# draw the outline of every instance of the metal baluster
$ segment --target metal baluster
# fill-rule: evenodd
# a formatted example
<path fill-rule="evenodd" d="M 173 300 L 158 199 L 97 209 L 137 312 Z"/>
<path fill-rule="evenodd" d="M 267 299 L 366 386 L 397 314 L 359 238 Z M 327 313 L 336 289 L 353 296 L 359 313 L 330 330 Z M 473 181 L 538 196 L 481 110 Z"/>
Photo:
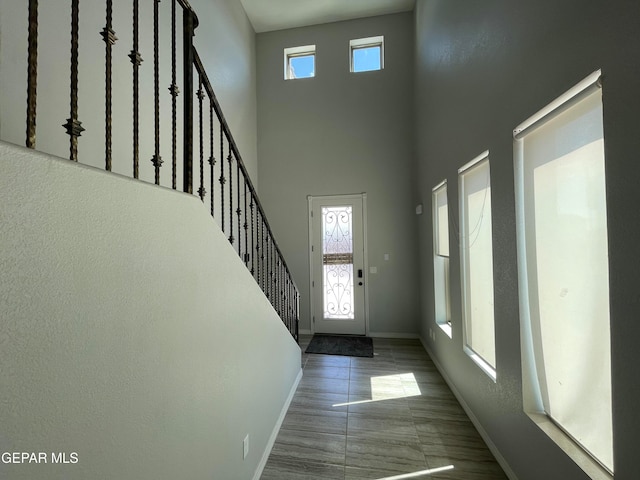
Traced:
<path fill-rule="evenodd" d="M 289 285 L 288 281 L 287 270 L 283 264 L 283 278 L 282 282 L 283 294 L 283 306 L 282 304 L 283 312 L 283 320 L 287 326 L 287 328 L 290 332 L 289 319 L 290 321 L 289 314 L 288 304 L 289 294 Z"/>
<path fill-rule="evenodd" d="M 291 288 L 290 275 L 288 269 L 285 269 L 286 275 L 286 306 L 287 326 L 289 331 L 291 332 L 291 321 L 292 317 L 291 312 Z"/>
<path fill-rule="evenodd" d="M 78 138 L 85 129 L 81 126 L 81 122 L 77 119 L 78 107 L 78 60 L 79 18 L 79 0 L 72 0 L 71 23 L 71 45 L 70 88 L 70 117 L 63 126 L 70 137 L 70 160 L 77 162 L 78 158 Z"/>
<path fill-rule="evenodd" d="M 228 160 L 229 172 L 229 200 L 230 204 L 229 213 L 229 229 L 230 233 L 229 237 L 229 241 L 232 245 L 234 244 L 233 229 L 233 188 L 232 165 L 233 159 L 231 145 L 231 141 L 228 137 L 228 142 L 229 152 L 227 160 Z"/>
<path fill-rule="evenodd" d="M 210 199 L 211 210 L 211 214 L 215 219 L 214 212 L 214 166 L 216 162 L 214 152 L 214 144 L 213 121 L 213 105 L 212 100 L 213 99 L 209 98 L 210 116 L 210 158 L 209 156 L 210 173 L 211 201 Z"/>
<path fill-rule="evenodd" d="M 289 281 L 289 270 L 285 264 L 284 271 L 284 288 L 285 296 L 284 301 L 285 315 L 287 318 L 287 325 L 288 327 L 291 323 L 291 284 Z M 291 328 L 288 330 L 291 331 Z"/>
<path fill-rule="evenodd" d="M 294 317 L 295 327 L 295 335 L 294 337 L 298 342 L 299 338 L 299 293 L 296 289 L 295 298 L 295 310 L 294 308 L 295 313 Z"/>
<path fill-rule="evenodd" d="M 283 261 L 283 264 L 281 268 L 282 273 L 281 282 L 281 286 L 282 308 L 283 314 L 286 318 L 287 312 L 287 306 L 286 302 L 287 298 L 287 293 L 286 268 Z"/>
<path fill-rule="evenodd" d="M 245 266 L 249 269 L 249 263 L 251 256 L 251 250 L 249 249 L 248 236 L 248 231 L 249 223 L 248 225 L 247 207 L 247 203 L 248 187 L 247 182 L 245 177 L 244 182 L 244 221 L 243 226 L 244 230 L 244 234 L 245 252 L 244 256 Z"/>
<path fill-rule="evenodd" d="M 278 310 L 277 309 L 278 296 L 277 291 L 277 284 L 276 286 L 277 278 L 277 260 L 275 244 L 275 240 L 271 236 L 271 287 L 273 302 L 274 309 Z"/>
<path fill-rule="evenodd" d="M 290 316 L 291 326 L 294 327 L 295 317 L 295 297 L 296 289 L 293 283 L 293 280 L 291 276 L 291 273 L 289 273 L 290 283 Z"/>
<path fill-rule="evenodd" d="M 270 277 L 271 287 L 270 285 L 271 292 L 272 304 L 275 310 L 277 307 L 277 294 L 275 286 L 276 275 L 275 247 L 274 241 L 272 236 L 270 236 L 271 248 L 271 257 L 270 262 L 271 260 L 270 271 Z"/>
<path fill-rule="evenodd" d="M 27 94 L 26 129 L 26 147 L 34 149 L 36 145 L 37 88 L 38 32 L 38 0 L 29 0 L 28 12 L 28 41 Z"/>
<path fill-rule="evenodd" d="M 290 282 L 290 296 L 289 300 L 290 318 L 290 323 L 292 328 L 294 326 L 295 318 L 294 308 L 295 306 L 295 296 L 296 290 L 291 277 L 291 275 L 289 272 Z M 291 328 L 290 331 L 292 330 Z"/>
<path fill-rule="evenodd" d="M 291 316 L 292 326 L 294 330 L 296 326 L 296 318 L 297 320 L 295 308 L 296 310 L 296 300 L 297 290 L 294 284 L 293 283 L 293 278 L 291 278 Z"/>
<path fill-rule="evenodd" d="M 264 218 L 262 210 L 260 208 L 260 243 L 259 241 L 260 249 L 260 253 L 259 266 L 261 271 L 260 284 L 262 290 L 266 295 L 266 291 L 265 284 L 266 286 L 265 277 L 265 255 L 264 232 Z"/>
<path fill-rule="evenodd" d="M 197 93 L 198 101 L 199 123 L 199 162 L 200 184 L 198 191 L 200 198 L 204 203 L 204 196 L 206 195 L 206 191 L 204 187 L 204 155 L 203 132 L 203 106 L 204 92 L 202 88 L 202 75 L 198 74 L 199 86 Z"/>
<path fill-rule="evenodd" d="M 279 269 L 280 263 L 279 261 L 277 249 L 274 248 L 274 282 L 273 280 L 274 288 L 274 294 L 275 304 L 274 308 L 280 317 L 280 305 L 279 282 Z"/>
<path fill-rule="evenodd" d="M 222 122 L 220 125 L 220 154 L 221 164 L 219 182 L 221 186 L 221 227 L 224 234 L 225 231 L 225 225 L 224 202 L 224 186 L 226 182 L 224 175 L 224 132 Z"/>
<path fill-rule="evenodd" d="M 263 257 L 263 291 L 268 298 L 268 287 L 269 283 L 268 276 L 268 230 L 264 231 L 266 226 L 264 219 L 264 213 L 263 216 L 262 226 L 263 234 L 263 253 L 262 251 Z"/>
<path fill-rule="evenodd" d="M 160 0 L 154 0 L 154 130 L 155 144 L 154 155 L 151 160 L 155 170 L 155 184 L 160 185 L 160 168 L 163 162 L 160 155 L 160 113 L 159 90 L 159 6 Z"/>
<path fill-rule="evenodd" d="M 250 203 L 250 212 L 251 234 L 251 271 L 252 277 L 253 275 L 255 279 L 255 258 L 256 254 L 255 249 L 255 240 L 254 242 L 255 235 L 254 210 L 254 202 L 253 193 L 250 189 L 250 196 L 251 194 Z"/>
<path fill-rule="evenodd" d="M 261 212 L 260 208 L 256 208 L 256 243 L 255 247 L 256 263 L 256 280 L 259 286 L 261 283 L 261 258 L 262 252 L 260 231 L 261 233 L 261 225 L 260 218 Z"/>
<path fill-rule="evenodd" d="M 143 60 L 139 51 L 139 0 L 134 0 L 133 5 L 133 45 L 129 57 L 133 66 L 133 175 L 135 179 L 139 178 L 139 67 Z"/>
<path fill-rule="evenodd" d="M 287 316 L 288 320 L 289 330 L 291 333 L 292 319 L 293 318 L 292 311 L 292 282 L 290 273 L 287 268 L 286 273 L 287 271 Z"/>
<path fill-rule="evenodd" d="M 283 282 L 282 286 L 283 290 L 283 311 L 284 315 L 288 320 L 288 300 L 289 296 L 288 289 L 288 272 L 286 267 L 283 262 L 283 278 L 282 282 Z"/>
<path fill-rule="evenodd" d="M 276 266 L 275 278 L 277 309 L 276 310 L 282 318 L 281 302 L 281 298 L 282 294 L 280 288 L 281 263 L 280 261 L 279 254 L 276 249 L 276 259 L 277 257 Z"/>
<path fill-rule="evenodd" d="M 237 230 L 238 252 L 239 255 L 242 259 L 242 250 L 241 227 L 241 216 L 242 210 L 240 207 L 240 169 L 239 162 L 236 162 L 236 174 L 237 184 L 236 188 L 237 192 L 237 207 L 236 211 L 237 217 Z"/>
<path fill-rule="evenodd" d="M 184 93 L 183 108 L 184 106 L 183 121 L 183 191 L 190 194 L 193 194 L 193 67 L 193 62 L 194 58 L 193 49 L 193 38 L 195 30 L 198 24 L 197 18 L 191 10 L 187 9 L 183 11 L 183 61 Z"/>
<path fill-rule="evenodd" d="M 272 306 L 274 306 L 273 282 L 273 247 L 271 241 L 270 230 L 267 238 L 268 246 L 268 284 L 269 296 Z"/>
<path fill-rule="evenodd" d="M 177 85 L 176 68 L 176 0 L 172 0 L 171 11 L 171 46 L 172 82 L 168 89 L 172 98 L 172 189 L 177 189 L 176 173 L 177 167 L 177 97 L 179 94 L 179 89 Z"/>
<path fill-rule="evenodd" d="M 273 255 L 273 247 L 271 241 L 271 233 L 268 229 L 267 238 L 267 255 L 268 275 L 267 279 L 268 283 L 267 287 L 269 292 L 269 297 L 272 307 L 274 303 L 274 299 L 272 286 L 273 278 L 273 261 L 272 263 Z"/>
<path fill-rule="evenodd" d="M 270 266 L 269 243 L 269 232 L 267 229 L 267 234 L 265 246 L 266 266 L 265 275 L 266 273 L 265 284 L 265 292 L 268 299 L 269 297 L 270 302 L 273 303 L 270 293 L 271 278 L 270 273 L 271 273 Z M 264 229 L 264 222 L 263 227 Z"/>
<path fill-rule="evenodd" d="M 256 210 L 256 264 L 256 280 L 259 286 L 261 286 L 261 257 L 262 253 L 261 240 L 261 224 L 260 219 L 261 211 L 259 207 Z"/>
<path fill-rule="evenodd" d="M 112 27 L 112 0 L 106 0 L 106 25 L 100 33 L 105 43 L 105 169 L 111 172 L 112 165 L 112 47 L 117 40 L 115 33 Z"/>
<path fill-rule="evenodd" d="M 283 264 L 281 255 L 279 253 L 278 271 L 279 269 L 278 282 L 278 289 L 280 298 L 279 311 L 281 316 L 284 317 L 285 310 L 284 305 L 284 294 L 285 296 L 284 287 Z"/>
<path fill-rule="evenodd" d="M 274 305 L 273 284 L 273 247 L 271 241 L 270 231 L 268 231 L 267 240 L 267 252 L 268 274 L 268 284 L 269 298 L 272 305 Z"/>
<path fill-rule="evenodd" d="M 279 306 L 278 277 L 279 264 L 278 260 L 277 251 L 274 247 L 273 254 L 273 282 L 274 308 L 280 315 Z"/>
<path fill-rule="evenodd" d="M 292 326 L 292 330 L 295 330 L 297 327 L 297 315 L 296 311 L 297 301 L 297 290 L 293 284 L 293 278 L 292 281 L 292 291 L 291 296 Z M 298 339 L 297 334 L 296 334 L 295 338 Z"/>
<path fill-rule="evenodd" d="M 281 286 L 282 296 L 282 317 L 283 321 L 289 330 L 288 323 L 288 302 L 287 304 L 288 296 L 288 283 L 286 273 L 286 268 L 283 261 L 282 270 Z"/>

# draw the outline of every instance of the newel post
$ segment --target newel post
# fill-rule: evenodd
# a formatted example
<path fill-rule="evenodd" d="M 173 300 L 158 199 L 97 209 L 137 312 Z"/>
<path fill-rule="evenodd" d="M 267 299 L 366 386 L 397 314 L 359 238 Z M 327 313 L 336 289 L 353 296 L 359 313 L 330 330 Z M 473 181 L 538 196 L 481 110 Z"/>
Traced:
<path fill-rule="evenodd" d="M 183 59 L 184 63 L 183 67 L 184 83 L 184 114 L 183 133 L 184 137 L 183 152 L 184 157 L 183 174 L 183 191 L 189 193 L 193 193 L 193 99 L 194 95 L 193 86 L 193 70 L 194 68 L 193 39 L 198 23 L 197 15 L 189 8 L 183 10 Z"/>

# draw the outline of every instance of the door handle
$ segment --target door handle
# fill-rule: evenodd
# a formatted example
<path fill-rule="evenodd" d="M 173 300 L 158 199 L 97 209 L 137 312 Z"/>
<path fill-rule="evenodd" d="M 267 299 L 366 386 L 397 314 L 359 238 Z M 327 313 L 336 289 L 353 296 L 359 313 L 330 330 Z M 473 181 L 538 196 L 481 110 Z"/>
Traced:
<path fill-rule="evenodd" d="M 363 278 L 363 271 L 362 269 L 358 269 L 358 278 Z"/>

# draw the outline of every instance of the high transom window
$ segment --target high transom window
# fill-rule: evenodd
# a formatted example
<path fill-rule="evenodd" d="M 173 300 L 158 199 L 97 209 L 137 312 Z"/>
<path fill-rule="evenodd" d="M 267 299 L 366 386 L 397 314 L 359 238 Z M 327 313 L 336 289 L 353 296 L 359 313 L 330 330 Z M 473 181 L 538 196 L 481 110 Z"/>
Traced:
<path fill-rule="evenodd" d="M 351 72 L 360 72 L 380 70 L 384 68 L 384 36 L 372 37 L 350 40 L 350 68 Z"/>
<path fill-rule="evenodd" d="M 307 46 L 292 47 L 284 49 L 284 79 L 290 79 L 311 78 L 315 76 L 315 61 L 316 49 L 315 45 L 305 45 Z"/>

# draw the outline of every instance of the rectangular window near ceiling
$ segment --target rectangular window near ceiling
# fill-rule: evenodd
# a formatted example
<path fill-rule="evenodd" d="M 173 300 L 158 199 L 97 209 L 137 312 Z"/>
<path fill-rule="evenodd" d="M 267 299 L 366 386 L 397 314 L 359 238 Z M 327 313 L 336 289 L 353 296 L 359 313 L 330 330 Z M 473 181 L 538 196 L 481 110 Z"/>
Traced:
<path fill-rule="evenodd" d="M 494 314 L 493 266 L 490 172 L 488 153 L 487 151 L 459 170 L 460 245 L 463 304 L 463 338 L 464 350 L 476 364 L 495 381 L 496 377 L 496 369 Z"/>
<path fill-rule="evenodd" d="M 434 249 L 434 286 L 435 308 L 435 318 L 436 322 L 451 339 L 452 335 L 450 309 L 449 274 L 449 232 L 447 186 L 446 179 L 433 189 L 432 196 L 433 235 Z"/>
<path fill-rule="evenodd" d="M 360 72 L 380 70 L 384 68 L 384 36 L 377 36 L 365 38 L 350 40 L 350 72 Z"/>
<path fill-rule="evenodd" d="M 307 46 L 292 47 L 284 49 L 284 79 L 291 79 L 310 78 L 315 76 L 315 57 L 316 49 L 315 45 L 305 45 Z"/>
<path fill-rule="evenodd" d="M 521 337 L 523 360 L 523 383 L 525 390 L 525 409 L 541 428 L 593 478 L 610 478 L 613 471 L 608 249 L 602 95 L 599 70 L 514 130 L 518 251 L 518 268 L 520 273 Z"/>

